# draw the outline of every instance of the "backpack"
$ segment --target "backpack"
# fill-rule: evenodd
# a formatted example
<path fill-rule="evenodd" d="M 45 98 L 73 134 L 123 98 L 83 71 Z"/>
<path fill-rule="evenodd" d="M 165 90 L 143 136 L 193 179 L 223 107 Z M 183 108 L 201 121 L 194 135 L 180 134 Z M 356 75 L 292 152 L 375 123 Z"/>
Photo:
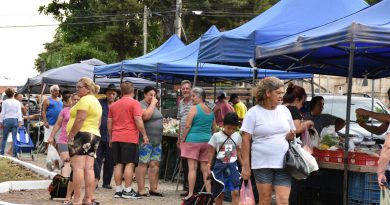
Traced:
<path fill-rule="evenodd" d="M 65 198 L 67 193 L 67 187 L 69 182 L 69 178 L 68 177 L 64 177 L 59 174 L 57 174 L 53 179 L 51 183 L 48 188 L 48 192 L 49 190 L 51 200 L 54 198 Z"/>

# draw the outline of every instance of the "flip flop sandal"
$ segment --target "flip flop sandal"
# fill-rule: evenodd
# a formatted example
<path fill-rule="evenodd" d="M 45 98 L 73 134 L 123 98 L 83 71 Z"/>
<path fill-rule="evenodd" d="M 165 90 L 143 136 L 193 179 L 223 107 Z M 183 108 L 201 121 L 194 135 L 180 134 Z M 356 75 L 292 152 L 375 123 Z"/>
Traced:
<path fill-rule="evenodd" d="M 73 204 L 70 200 L 66 200 L 62 202 L 62 205 L 73 205 Z"/>
<path fill-rule="evenodd" d="M 165 196 L 161 193 L 157 192 L 149 191 L 149 194 L 152 196 L 164 197 Z"/>

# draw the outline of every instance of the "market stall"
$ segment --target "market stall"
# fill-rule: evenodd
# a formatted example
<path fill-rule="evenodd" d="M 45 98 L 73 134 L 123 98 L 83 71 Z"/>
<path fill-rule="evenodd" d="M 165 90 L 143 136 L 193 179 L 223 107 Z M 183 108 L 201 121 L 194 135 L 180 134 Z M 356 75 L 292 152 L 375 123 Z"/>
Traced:
<path fill-rule="evenodd" d="M 357 166 L 366 166 L 376 161 L 371 157 L 355 155 L 355 159 L 348 149 L 350 138 L 349 128 L 350 124 L 351 102 L 352 77 L 376 79 L 390 76 L 389 61 L 385 60 L 390 56 L 390 45 L 389 41 L 390 31 L 390 16 L 388 12 L 390 5 L 390 0 L 383 0 L 383 1 L 349 16 L 320 27 L 285 38 L 258 46 L 256 52 L 257 60 L 257 64 L 269 69 L 285 70 L 283 68 L 294 71 L 343 76 L 347 76 L 348 88 L 346 110 L 346 122 L 345 145 L 343 159 L 343 204 L 375 204 L 379 203 L 378 197 L 379 190 L 370 188 L 370 186 L 375 186 L 375 175 L 367 173 L 353 172 L 348 171 L 351 163 L 358 163 Z M 362 181 L 366 186 L 353 186 L 358 181 Z M 355 194 L 356 188 L 360 193 Z M 354 189 L 347 189 L 352 186 Z"/>

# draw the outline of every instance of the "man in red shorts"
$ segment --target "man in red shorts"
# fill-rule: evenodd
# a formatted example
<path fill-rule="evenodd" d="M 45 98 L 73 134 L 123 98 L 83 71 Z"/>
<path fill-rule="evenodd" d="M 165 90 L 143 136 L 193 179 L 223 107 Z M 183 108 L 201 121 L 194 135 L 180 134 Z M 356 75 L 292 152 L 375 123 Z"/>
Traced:
<path fill-rule="evenodd" d="M 132 83 L 128 82 L 123 82 L 120 87 L 121 88 L 122 98 L 116 102 L 112 104 L 109 110 L 107 127 L 110 140 L 109 141 L 112 152 L 112 158 L 115 165 L 114 170 L 114 178 L 116 186 L 116 191 L 114 195 L 115 198 L 138 199 L 142 197 L 131 188 L 134 167 L 138 162 L 139 157 L 138 152 L 138 141 L 140 131 L 143 137 L 144 144 L 148 144 L 149 142 L 144 126 L 142 118 L 142 109 L 140 103 L 133 99 L 134 88 Z M 122 187 L 122 179 L 123 175 L 125 180 L 125 188 Z"/>

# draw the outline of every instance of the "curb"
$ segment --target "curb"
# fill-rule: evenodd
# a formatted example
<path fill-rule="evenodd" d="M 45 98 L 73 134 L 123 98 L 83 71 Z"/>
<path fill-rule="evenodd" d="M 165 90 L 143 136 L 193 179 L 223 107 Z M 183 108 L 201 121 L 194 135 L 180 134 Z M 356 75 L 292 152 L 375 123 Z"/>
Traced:
<path fill-rule="evenodd" d="M 37 166 L 20 160 L 12 157 L 6 156 L 0 156 L 0 158 L 4 158 L 13 161 L 13 162 L 25 167 L 46 178 L 50 179 L 50 180 L 44 180 L 22 181 L 9 181 L 1 183 L 0 184 L 0 193 L 4 193 L 15 190 L 24 190 L 41 189 L 45 189 L 48 187 L 52 180 L 51 180 L 57 173 L 51 172 L 47 170 Z M 0 200 L 0 204 L 7 203 L 1 201 Z"/>

